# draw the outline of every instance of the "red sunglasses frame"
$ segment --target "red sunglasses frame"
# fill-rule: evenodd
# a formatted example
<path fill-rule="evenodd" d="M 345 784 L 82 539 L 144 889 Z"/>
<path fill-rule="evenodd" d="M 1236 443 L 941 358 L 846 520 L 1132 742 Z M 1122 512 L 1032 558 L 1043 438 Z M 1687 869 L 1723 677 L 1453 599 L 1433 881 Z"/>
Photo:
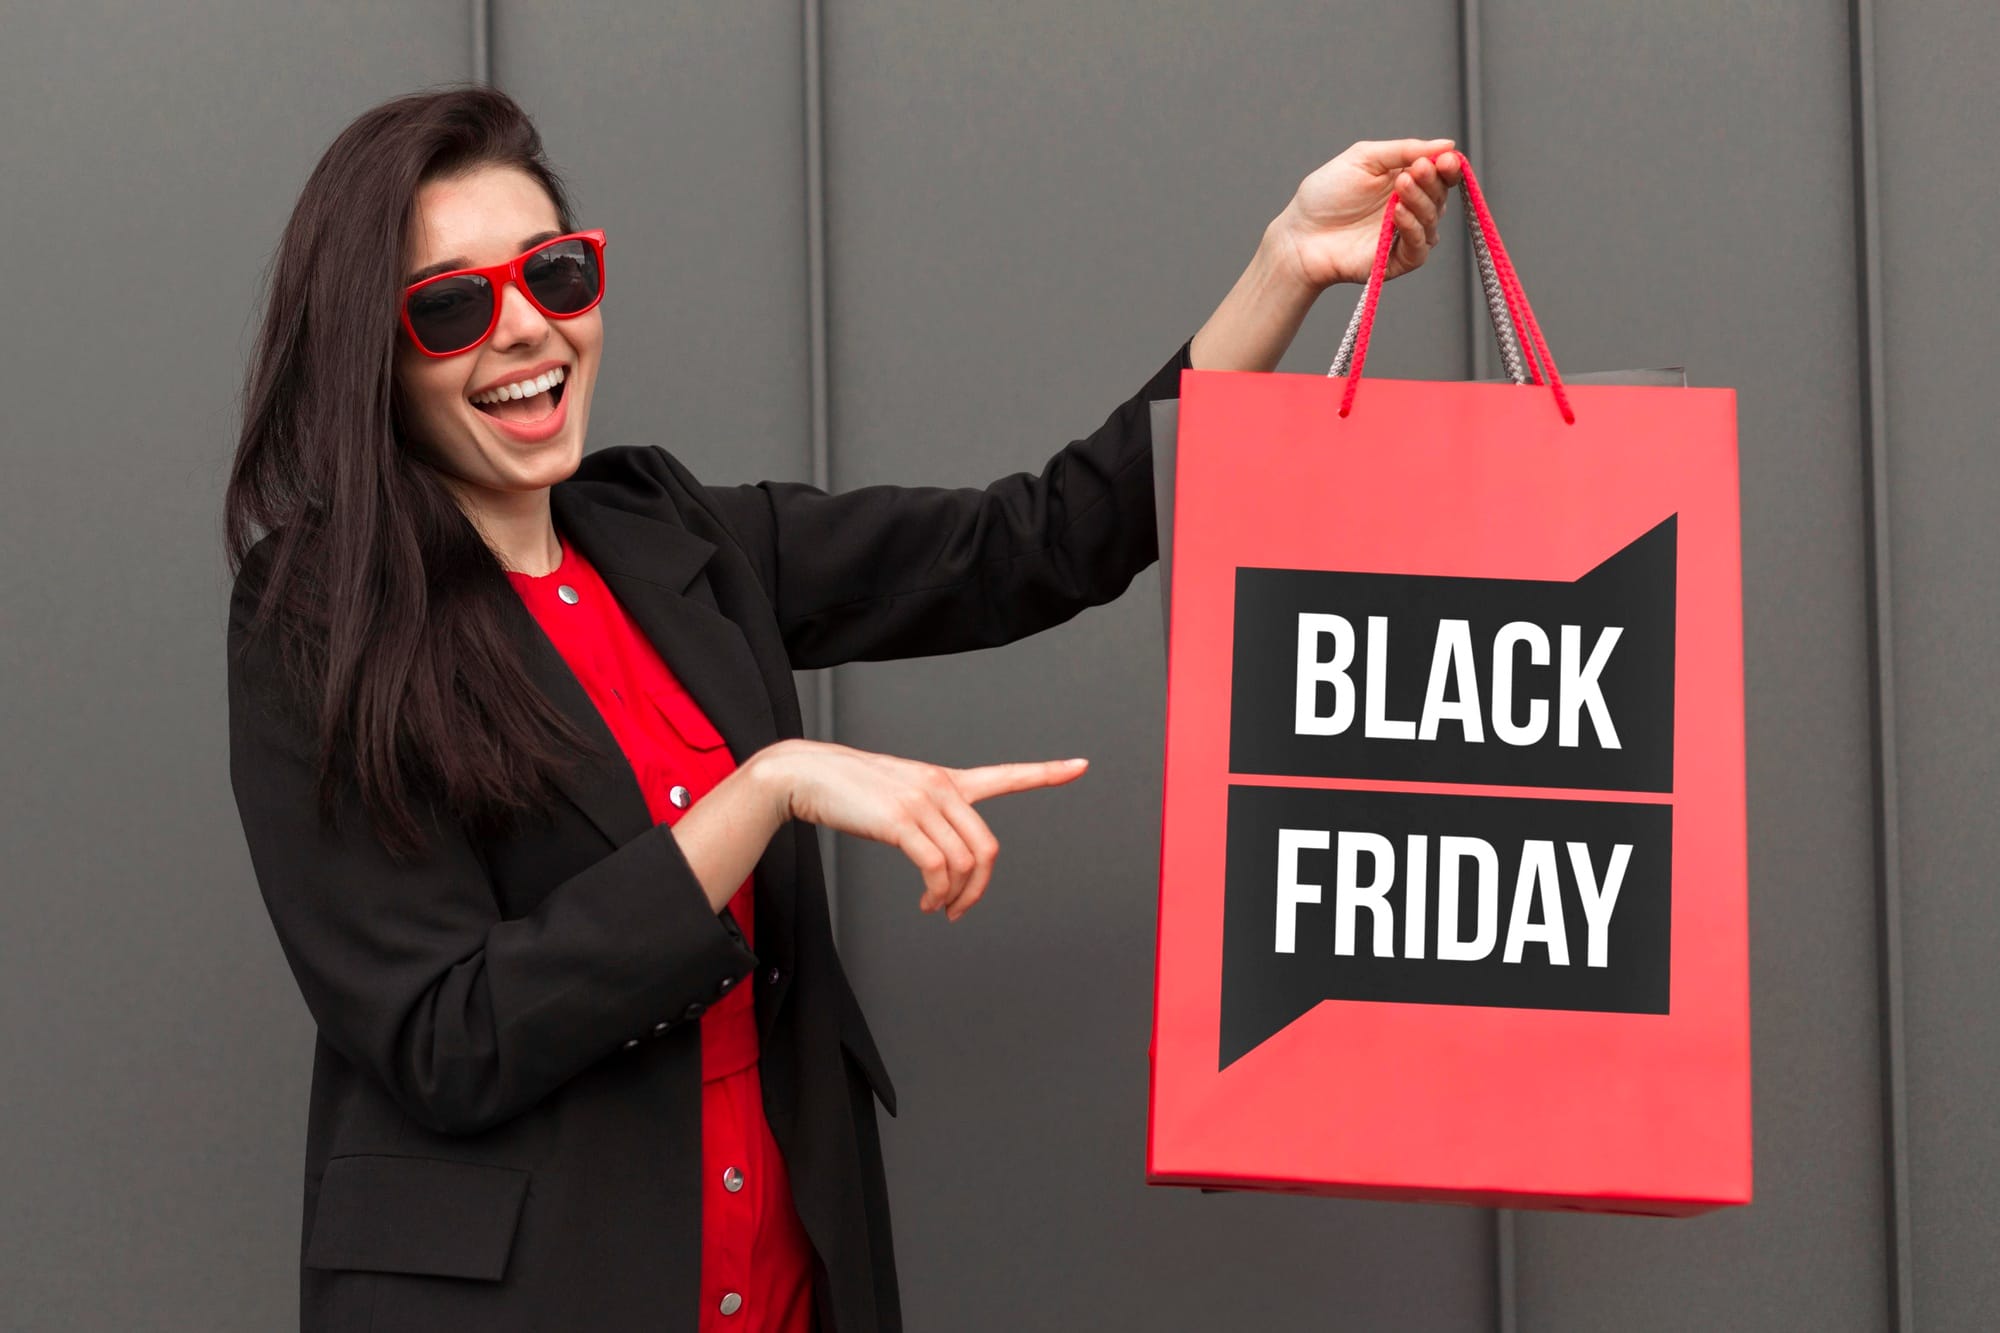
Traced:
<path fill-rule="evenodd" d="M 435 275 L 406 287 L 399 311 L 402 327 L 414 346 L 426 356 L 441 359 L 461 355 L 480 346 L 491 337 L 499 319 L 504 285 L 511 281 L 537 311 L 552 319 L 574 319 L 594 308 L 603 300 L 606 281 L 604 229 L 590 229 L 553 237 L 501 264 L 461 269 Z M 418 336 L 409 315 L 409 298 L 426 286 L 449 279 L 476 276 L 485 278 L 494 293 L 489 323 L 479 337 L 463 347 L 446 352 L 431 351 Z M 534 255 L 552 245 L 582 239 L 591 246 L 598 269 L 599 281 L 597 294 L 589 304 L 579 310 L 564 312 L 550 310 L 538 300 L 524 279 L 525 264 Z"/>

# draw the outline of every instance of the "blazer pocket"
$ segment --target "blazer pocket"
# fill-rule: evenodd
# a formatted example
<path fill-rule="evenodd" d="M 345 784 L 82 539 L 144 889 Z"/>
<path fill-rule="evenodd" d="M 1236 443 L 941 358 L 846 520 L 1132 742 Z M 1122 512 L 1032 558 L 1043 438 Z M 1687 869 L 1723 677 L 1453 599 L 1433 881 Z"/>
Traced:
<path fill-rule="evenodd" d="M 707 718 L 693 698 L 682 691 L 650 687 L 647 692 L 683 742 L 694 749 L 704 751 L 711 750 L 724 744 L 724 739 Z"/>
<path fill-rule="evenodd" d="M 505 1272 L 531 1174 L 526 1169 L 423 1157 L 366 1154 L 337 1157 L 329 1160 L 320 1184 L 304 1264 L 307 1268 L 379 1271 L 500 1281 Z"/>

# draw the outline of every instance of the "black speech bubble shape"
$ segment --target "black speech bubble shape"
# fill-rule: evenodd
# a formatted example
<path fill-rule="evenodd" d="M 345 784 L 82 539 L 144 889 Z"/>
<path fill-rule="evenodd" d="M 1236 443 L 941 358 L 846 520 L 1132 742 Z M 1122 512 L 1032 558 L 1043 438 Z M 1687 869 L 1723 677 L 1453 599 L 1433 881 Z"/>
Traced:
<path fill-rule="evenodd" d="M 1232 785 L 1229 790 L 1219 1069 L 1226 1067 L 1324 1000 L 1341 1000 L 1663 1014 L 1669 1011 L 1672 807 L 1654 803 L 1513 798 Z M 1478 960 L 1440 958 L 1441 837 L 1481 840 L 1495 849 L 1496 935 L 1489 955 Z M 1355 909 L 1351 954 L 1338 953 L 1337 863 L 1342 832 L 1385 838 L 1395 854 L 1395 876 L 1385 898 L 1391 919 L 1389 957 L 1376 956 L 1375 913 Z M 1550 842 L 1568 962 L 1557 964 L 1547 943 L 1525 943 L 1516 962 L 1504 960 L 1525 846 Z M 1618 843 L 1631 848 L 1604 933 L 1604 966 L 1590 966 L 1588 921 L 1568 844 L 1581 843 L 1601 895 Z M 1297 852 L 1297 881 L 1320 886 L 1319 902 L 1292 906 L 1292 952 L 1278 952 L 1280 829 L 1325 833 L 1328 847 Z M 1408 957 L 1409 838 L 1426 840 L 1421 957 Z M 1473 860 L 1463 860 L 1455 939 L 1475 942 L 1479 933 Z M 1376 878 L 1373 858 L 1355 856 L 1356 880 L 1365 886 Z M 1540 892 L 1531 892 L 1530 926 L 1547 921 Z"/>
<path fill-rule="evenodd" d="M 1231 715 L 1231 770 L 1238 773 L 1660 792 L 1672 790 L 1677 519 L 1670 517 L 1574 582 L 1247 568 L 1237 570 Z M 1469 740 L 1462 724 L 1447 717 L 1430 740 L 1367 735 L 1366 684 L 1371 616 L 1386 617 L 1384 716 L 1393 721 L 1419 720 L 1429 685 L 1439 622 L 1449 619 L 1468 621 L 1482 739 Z M 1338 735 L 1298 735 L 1295 719 L 1301 612 L 1339 615 L 1352 625 L 1355 637 L 1350 668 L 1356 696 L 1353 721 Z M 1561 744 L 1558 703 L 1562 629 L 1578 626 L 1579 659 L 1587 657 L 1605 626 L 1621 629 L 1597 679 L 1618 745 L 1606 748 L 1588 711 L 1579 712 L 1575 745 Z M 1530 647 L 1514 644 L 1506 654 L 1515 680 L 1510 721 L 1526 723 L 1532 697 L 1547 700 L 1549 721 L 1539 741 L 1517 745 L 1502 739 L 1493 723 L 1495 638 L 1504 626 L 1517 621 L 1537 626 L 1548 638 L 1548 665 L 1533 666 Z M 1316 711 L 1332 715 L 1331 685 L 1320 683 Z"/>

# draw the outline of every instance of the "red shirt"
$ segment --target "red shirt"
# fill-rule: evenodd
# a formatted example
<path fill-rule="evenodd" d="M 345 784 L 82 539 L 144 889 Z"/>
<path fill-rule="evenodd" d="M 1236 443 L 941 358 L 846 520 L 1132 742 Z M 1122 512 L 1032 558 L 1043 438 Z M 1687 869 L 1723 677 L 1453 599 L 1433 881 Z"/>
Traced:
<path fill-rule="evenodd" d="M 812 1251 L 794 1209 L 788 1173 L 763 1111 L 753 986 L 738 986 L 701 1016 L 703 1095 L 702 1333 L 811 1333 L 813 1328 Z M 737 766 L 723 739 L 644 634 L 631 622 L 594 569 L 558 532 L 563 557 L 555 571 L 541 577 L 508 571 L 510 581 L 596 706 L 634 771 L 654 821 L 671 825 Z M 727 906 L 754 950 L 752 882 L 746 878 Z M 689 1151 L 692 1145 L 662 1143 L 662 1153 Z"/>

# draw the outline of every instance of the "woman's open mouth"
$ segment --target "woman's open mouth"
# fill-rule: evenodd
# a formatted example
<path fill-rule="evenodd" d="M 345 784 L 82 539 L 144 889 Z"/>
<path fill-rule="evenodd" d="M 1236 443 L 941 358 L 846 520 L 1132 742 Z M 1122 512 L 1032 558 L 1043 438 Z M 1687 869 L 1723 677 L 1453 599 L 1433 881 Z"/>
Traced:
<path fill-rule="evenodd" d="M 537 377 L 481 394 L 471 401 L 475 409 L 506 434 L 523 442 L 539 442 L 553 436 L 566 421 L 565 403 L 568 377 L 568 367 L 558 367 Z"/>

